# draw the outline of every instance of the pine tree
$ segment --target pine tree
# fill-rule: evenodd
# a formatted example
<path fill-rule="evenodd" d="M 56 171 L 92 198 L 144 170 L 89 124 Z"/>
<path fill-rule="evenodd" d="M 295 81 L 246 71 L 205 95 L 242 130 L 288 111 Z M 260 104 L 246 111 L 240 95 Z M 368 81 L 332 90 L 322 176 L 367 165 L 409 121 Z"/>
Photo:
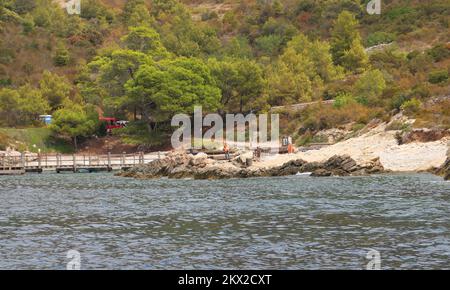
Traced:
<path fill-rule="evenodd" d="M 368 61 L 367 55 L 366 55 L 362 44 L 361 37 L 357 29 L 358 25 L 358 21 L 356 20 L 354 15 L 347 11 L 343 11 L 339 15 L 335 23 L 332 31 L 331 50 L 333 56 L 333 60 L 335 64 L 343 66 L 348 72 L 358 72 L 363 71 Z"/>

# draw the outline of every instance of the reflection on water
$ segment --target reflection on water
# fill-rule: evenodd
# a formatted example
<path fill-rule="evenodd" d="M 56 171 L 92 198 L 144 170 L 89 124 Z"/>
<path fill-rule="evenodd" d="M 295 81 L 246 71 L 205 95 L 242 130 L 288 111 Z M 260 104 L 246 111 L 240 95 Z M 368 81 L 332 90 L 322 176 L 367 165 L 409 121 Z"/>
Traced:
<path fill-rule="evenodd" d="M 370 248 L 381 252 L 382 268 L 423 269 L 450 268 L 450 183 L 431 175 L 403 175 L 314 179 L 306 176 L 214 181 L 174 180 L 137 180 L 114 177 L 109 174 L 45 174 L 8 177 L 0 177 L 0 269 L 65 269 L 68 260 L 66 254 L 71 248 L 81 253 L 82 269 L 248 269 L 364 269 L 368 261 L 365 257 Z"/>

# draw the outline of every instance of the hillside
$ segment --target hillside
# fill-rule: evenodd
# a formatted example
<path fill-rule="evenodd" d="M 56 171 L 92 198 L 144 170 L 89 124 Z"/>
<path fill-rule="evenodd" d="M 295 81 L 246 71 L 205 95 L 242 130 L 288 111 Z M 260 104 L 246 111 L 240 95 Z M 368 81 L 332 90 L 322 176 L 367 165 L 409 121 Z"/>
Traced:
<path fill-rule="evenodd" d="M 58 67 L 53 65 L 52 58 L 55 53 L 56 43 L 61 37 L 48 29 L 37 29 L 31 33 L 25 34 L 21 33 L 23 28 L 16 23 L 3 23 L 0 46 L 1 51 L 0 68 L 0 78 L 3 83 L 13 81 L 17 86 L 28 80 L 36 84 L 43 70 L 50 70 L 62 75 L 66 75 L 70 80 L 74 79 L 77 72 L 77 65 L 85 63 L 91 58 L 94 51 L 118 42 L 127 31 L 113 24 L 105 33 L 106 40 L 98 39 L 94 45 L 74 45 L 74 39 L 69 37 L 66 44 L 72 59 L 67 67 Z M 415 50 L 422 51 L 432 48 L 435 44 L 448 42 L 448 20 L 449 14 L 447 1 L 397 1 L 385 3 L 381 17 L 377 16 L 363 15 L 361 22 L 360 31 L 365 41 L 366 46 L 374 45 L 380 42 L 394 40 L 402 52 L 409 52 Z M 184 0 L 192 15 L 193 21 L 204 22 L 220 31 L 218 35 L 224 43 L 238 33 L 253 37 L 253 32 L 249 31 L 245 33 L 239 31 L 239 23 L 233 24 L 234 28 L 225 27 L 228 21 L 234 22 L 242 17 L 247 9 L 255 9 L 255 1 L 226 0 L 221 1 Z M 297 1 L 289 0 L 280 2 L 286 3 L 284 9 L 288 10 L 296 4 L 298 9 L 304 9 L 293 20 L 291 14 L 279 18 L 293 24 L 300 32 L 319 34 L 323 37 L 328 37 L 328 31 L 339 10 L 333 12 L 327 11 L 317 15 L 308 11 L 311 1 Z M 126 0 L 99 0 L 99 2 L 119 13 L 125 5 Z M 420 18 L 415 17 L 418 11 L 424 11 Z M 223 23 L 217 24 L 216 15 Z M 233 20 L 223 19 L 226 14 Z M 150 8 L 152 1 L 145 1 Z M 335 2 L 349 3 L 352 1 L 336 1 Z M 341 10 L 347 6 L 342 4 Z M 325 3 L 334 1 L 321 1 Z M 66 1 L 60 0 L 60 4 Z"/>
<path fill-rule="evenodd" d="M 203 105 L 205 111 L 227 113 L 255 111 L 266 112 L 270 107 L 322 100 L 335 100 L 335 106 L 313 106 L 300 113 L 287 110 L 282 112 L 283 133 L 295 136 L 298 145 L 318 140 L 318 131 L 345 126 L 357 131 L 374 119 L 386 120 L 400 111 L 417 120 L 414 127 L 430 127 L 442 130 L 450 128 L 449 101 L 450 40 L 449 35 L 450 3 L 445 0 L 426 1 L 404 0 L 383 1 L 382 15 L 368 15 L 364 0 L 269 0 L 265 1 L 245 0 L 202 1 L 198 0 L 82 0 L 82 15 L 69 15 L 60 7 L 63 1 L 41 0 L 0 0 L 0 127 L 21 127 L 40 126 L 37 117 L 42 114 L 53 114 L 58 120 L 51 130 L 58 135 L 76 141 L 105 133 L 97 118 L 99 113 L 132 121 L 128 129 L 119 130 L 115 133 L 127 142 L 157 145 L 166 143 L 171 130 L 169 120 L 176 113 L 192 113 L 193 104 Z"/>

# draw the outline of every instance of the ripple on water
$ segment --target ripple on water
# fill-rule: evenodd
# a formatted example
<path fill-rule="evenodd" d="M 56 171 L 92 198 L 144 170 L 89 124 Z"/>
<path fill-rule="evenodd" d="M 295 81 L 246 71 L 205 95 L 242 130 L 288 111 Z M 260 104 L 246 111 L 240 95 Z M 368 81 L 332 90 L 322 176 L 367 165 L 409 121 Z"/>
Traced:
<path fill-rule="evenodd" d="M 82 255 L 82 267 L 88 269 L 215 269 L 219 268 L 298 269 L 334 269 L 338 268 L 361 269 L 366 265 L 365 255 L 370 248 L 381 252 L 383 268 L 425 269 L 450 268 L 450 184 L 435 176 L 422 174 L 335 178 L 313 178 L 302 176 L 277 178 L 239 179 L 212 181 L 178 180 L 138 180 L 115 177 L 109 174 L 44 174 L 0 178 L 0 268 L 26 268 L 63 269 L 67 263 L 66 252 L 70 249 L 77 249 Z"/>

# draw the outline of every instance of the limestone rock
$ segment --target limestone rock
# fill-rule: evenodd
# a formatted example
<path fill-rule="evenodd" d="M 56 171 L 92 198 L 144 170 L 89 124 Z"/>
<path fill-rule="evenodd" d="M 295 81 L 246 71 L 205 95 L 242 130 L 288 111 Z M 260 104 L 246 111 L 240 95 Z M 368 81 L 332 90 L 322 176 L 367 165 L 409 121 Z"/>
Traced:
<path fill-rule="evenodd" d="M 366 166 L 360 166 L 349 156 L 334 156 L 325 162 L 313 162 L 309 163 L 301 159 L 292 160 L 280 166 L 267 169 L 259 168 L 247 167 L 235 162 L 218 161 L 207 158 L 206 154 L 200 154 L 194 155 L 181 152 L 175 152 L 167 155 L 164 159 L 156 160 L 147 164 L 138 166 L 118 174 L 119 176 L 146 179 L 165 177 L 180 179 L 184 178 L 209 179 L 243 178 L 273 176 L 283 176 L 294 175 L 298 173 L 313 172 L 312 176 L 337 176 L 360 175 L 385 171 L 377 159 Z"/>
<path fill-rule="evenodd" d="M 294 175 L 298 173 L 299 172 L 304 172 L 302 168 L 307 162 L 303 160 L 299 159 L 297 160 L 293 160 L 286 163 L 280 166 L 272 168 L 269 170 L 268 175 L 273 176 L 281 176 Z"/>
<path fill-rule="evenodd" d="M 448 157 L 445 163 L 438 169 L 436 173 L 441 176 L 443 176 L 445 180 L 450 180 L 450 157 Z"/>
<path fill-rule="evenodd" d="M 311 175 L 313 177 L 328 177 L 332 175 L 332 172 L 325 169 L 318 169 L 314 171 Z"/>

